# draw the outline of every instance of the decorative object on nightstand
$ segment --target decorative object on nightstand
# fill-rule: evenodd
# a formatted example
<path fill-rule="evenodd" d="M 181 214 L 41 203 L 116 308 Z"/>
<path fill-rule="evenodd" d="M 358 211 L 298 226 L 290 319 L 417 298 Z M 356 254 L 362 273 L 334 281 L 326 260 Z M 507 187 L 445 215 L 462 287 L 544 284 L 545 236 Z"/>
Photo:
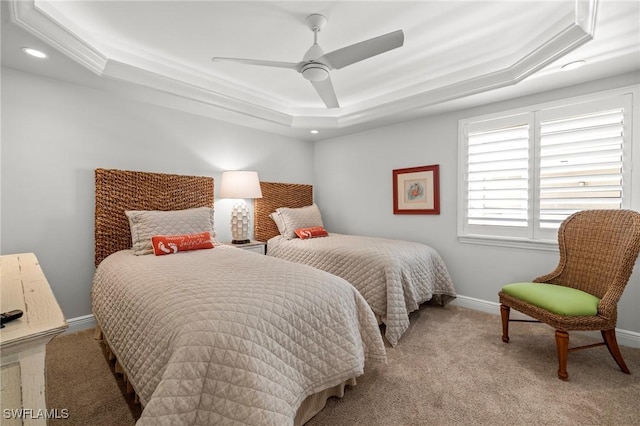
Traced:
<path fill-rule="evenodd" d="M 258 173 L 255 171 L 225 171 L 222 175 L 220 190 L 220 197 L 236 199 L 237 201 L 234 205 L 231 218 L 231 222 L 232 244 L 245 244 L 250 243 L 249 234 L 250 217 L 248 208 L 245 199 L 250 198 L 262 198 L 262 194 L 259 181 Z"/>

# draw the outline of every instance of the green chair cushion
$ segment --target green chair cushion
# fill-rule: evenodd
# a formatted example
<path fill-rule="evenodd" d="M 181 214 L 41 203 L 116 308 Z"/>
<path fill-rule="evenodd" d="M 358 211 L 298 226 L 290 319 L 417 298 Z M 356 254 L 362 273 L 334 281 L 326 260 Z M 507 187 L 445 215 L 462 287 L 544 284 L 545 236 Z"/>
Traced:
<path fill-rule="evenodd" d="M 593 316 L 597 315 L 600 299 L 586 292 L 568 287 L 550 284 L 524 282 L 526 283 L 515 283 L 506 285 L 502 288 L 502 292 L 506 294 L 539 307 L 558 315 L 569 316 Z"/>

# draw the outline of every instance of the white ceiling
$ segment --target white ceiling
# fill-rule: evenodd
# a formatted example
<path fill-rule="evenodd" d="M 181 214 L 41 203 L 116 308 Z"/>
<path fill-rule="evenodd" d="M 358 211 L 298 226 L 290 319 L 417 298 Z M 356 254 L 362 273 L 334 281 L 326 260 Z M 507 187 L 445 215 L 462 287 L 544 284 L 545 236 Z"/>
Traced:
<path fill-rule="evenodd" d="M 262 129 L 307 139 L 338 135 L 446 110 L 451 104 L 458 108 L 640 70 L 640 2 L 636 0 L 470 1 L 225 1 L 68 1 L 12 0 L 2 3 L 2 57 L 3 65 L 130 94 L 134 90 L 147 100 Z M 330 73 L 341 108 L 327 109 L 309 82 L 292 70 L 210 61 L 215 56 L 298 62 L 313 42 L 313 34 L 304 23 L 309 13 L 321 13 L 328 18 L 328 24 L 319 34 L 319 44 L 327 52 L 402 28 L 405 34 L 404 46 Z M 46 63 L 25 57 L 20 50 L 27 45 L 39 47 L 51 55 Z M 587 65 L 575 71 L 560 71 L 562 64 L 578 59 L 587 60 Z M 320 135 L 309 136 L 311 128 L 320 129 Z"/>

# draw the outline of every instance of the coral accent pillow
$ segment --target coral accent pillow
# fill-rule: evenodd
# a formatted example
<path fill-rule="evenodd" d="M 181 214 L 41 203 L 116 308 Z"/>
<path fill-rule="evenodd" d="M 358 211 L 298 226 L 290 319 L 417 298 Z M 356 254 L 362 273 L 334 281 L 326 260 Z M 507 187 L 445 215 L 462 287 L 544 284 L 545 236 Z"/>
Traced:
<path fill-rule="evenodd" d="M 295 230 L 295 234 L 301 239 L 315 238 L 320 237 L 324 237 L 328 236 L 328 232 L 321 226 L 316 226 L 318 227 L 299 228 Z"/>
<path fill-rule="evenodd" d="M 176 253 L 182 251 L 205 249 L 210 249 L 214 247 L 211 237 L 210 232 L 201 232 L 203 233 L 184 235 L 162 236 L 162 235 L 152 237 L 152 243 L 154 254 L 157 256 Z"/>

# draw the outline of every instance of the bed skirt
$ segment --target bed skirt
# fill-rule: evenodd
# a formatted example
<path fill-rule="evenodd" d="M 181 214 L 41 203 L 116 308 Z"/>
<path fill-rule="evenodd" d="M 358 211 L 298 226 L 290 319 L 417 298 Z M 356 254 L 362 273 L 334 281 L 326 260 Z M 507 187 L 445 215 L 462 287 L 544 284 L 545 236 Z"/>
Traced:
<path fill-rule="evenodd" d="M 345 386 L 356 386 L 356 377 L 347 380 L 336 386 L 332 387 L 311 395 L 305 399 L 299 408 L 296 414 L 294 425 L 298 426 L 302 425 L 308 421 L 325 407 L 327 399 L 334 396 L 341 398 L 344 396 L 345 390 Z"/>
<path fill-rule="evenodd" d="M 294 426 L 299 426 L 303 425 L 321 411 L 325 406 L 328 399 L 335 396 L 341 398 L 344 396 L 346 386 L 356 386 L 356 378 L 353 377 L 333 387 L 321 391 L 311 395 L 306 398 L 298 409 L 294 421 Z M 128 379 L 125 370 L 119 363 L 114 353 L 111 349 L 99 325 L 95 329 L 95 339 L 101 341 L 105 346 L 105 350 L 109 361 L 115 360 L 115 365 L 114 370 L 116 374 L 121 374 L 125 383 L 127 393 L 134 393 L 135 402 L 140 403 L 134 388 Z"/>

